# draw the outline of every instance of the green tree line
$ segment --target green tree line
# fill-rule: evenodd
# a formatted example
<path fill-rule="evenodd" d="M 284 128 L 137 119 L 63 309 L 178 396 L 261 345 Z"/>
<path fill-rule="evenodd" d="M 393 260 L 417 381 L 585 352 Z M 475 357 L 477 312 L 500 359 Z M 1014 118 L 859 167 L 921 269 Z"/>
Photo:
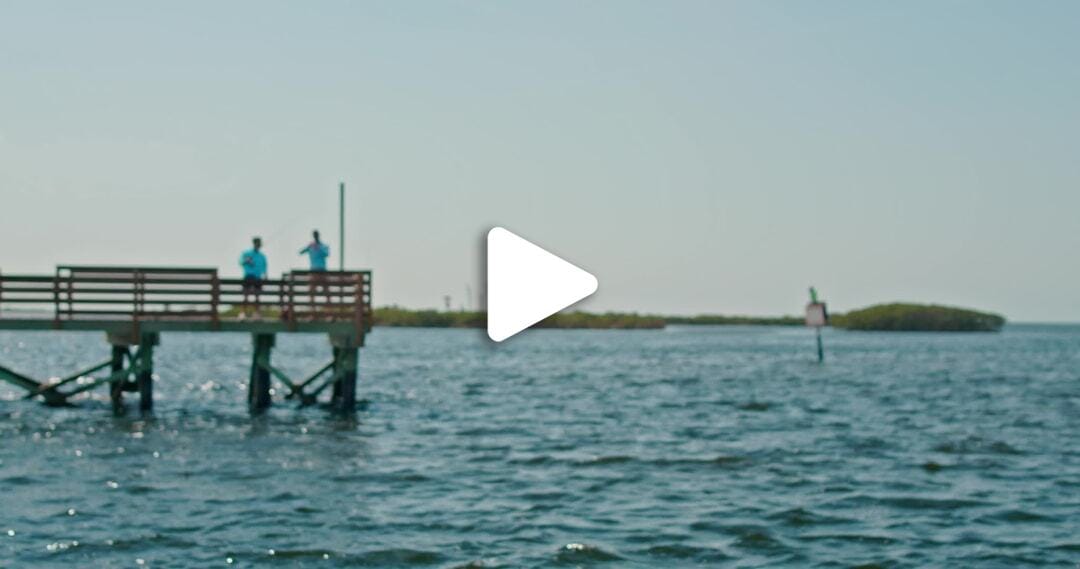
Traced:
<path fill-rule="evenodd" d="M 877 305 L 831 317 L 832 326 L 843 329 L 877 331 L 955 331 L 960 332 L 983 331 L 998 331 L 1005 323 L 1005 318 L 1001 315 L 960 308 L 932 305 L 905 303 L 893 303 Z"/>

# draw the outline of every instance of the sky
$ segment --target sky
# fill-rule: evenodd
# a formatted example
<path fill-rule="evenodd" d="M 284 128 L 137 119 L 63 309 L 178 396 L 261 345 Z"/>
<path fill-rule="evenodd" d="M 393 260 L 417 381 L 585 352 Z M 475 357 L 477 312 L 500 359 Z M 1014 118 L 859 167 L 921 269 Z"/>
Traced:
<path fill-rule="evenodd" d="M 507 2 L 0 2 L 0 272 L 51 273 L 56 264 L 144 264 L 212 266 L 239 275 L 238 258 L 253 234 L 264 237 L 272 274 L 305 266 L 297 252 L 319 227 L 337 259 L 337 184 L 346 182 L 346 265 L 374 270 L 374 303 L 437 308 L 449 294 L 454 305 L 476 307 L 483 284 L 483 236 L 492 226 L 503 226 L 594 273 L 601 285 L 580 308 L 658 313 L 800 314 L 812 283 L 835 312 L 887 301 L 933 302 L 1000 312 L 1015 321 L 1080 321 L 1080 2 L 973 1 Z"/>

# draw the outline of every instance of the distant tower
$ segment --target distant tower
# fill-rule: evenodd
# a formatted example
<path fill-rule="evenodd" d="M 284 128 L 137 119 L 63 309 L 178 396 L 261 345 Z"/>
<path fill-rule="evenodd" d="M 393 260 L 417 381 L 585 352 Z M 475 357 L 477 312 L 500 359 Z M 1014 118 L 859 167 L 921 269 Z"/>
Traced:
<path fill-rule="evenodd" d="M 450 312 L 451 308 L 451 296 L 449 295 L 444 295 L 443 299 L 444 299 L 445 310 Z"/>

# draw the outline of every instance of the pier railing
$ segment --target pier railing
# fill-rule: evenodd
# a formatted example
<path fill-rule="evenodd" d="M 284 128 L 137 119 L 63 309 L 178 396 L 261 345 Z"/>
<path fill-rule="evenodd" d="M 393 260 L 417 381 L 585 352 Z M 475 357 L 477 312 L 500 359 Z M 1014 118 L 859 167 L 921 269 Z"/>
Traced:
<path fill-rule="evenodd" d="M 215 268 L 160 267 L 59 266 L 54 275 L 17 275 L 0 273 L 0 318 L 9 317 L 12 309 L 24 314 L 37 314 L 57 321 L 82 320 L 129 319 L 136 324 L 148 321 L 177 320 L 209 321 L 216 324 L 223 320 L 244 318 L 279 319 L 287 323 L 318 321 L 351 322 L 360 335 L 371 329 L 371 271 L 291 271 L 276 279 L 267 279 L 253 283 L 234 278 L 221 278 Z"/>

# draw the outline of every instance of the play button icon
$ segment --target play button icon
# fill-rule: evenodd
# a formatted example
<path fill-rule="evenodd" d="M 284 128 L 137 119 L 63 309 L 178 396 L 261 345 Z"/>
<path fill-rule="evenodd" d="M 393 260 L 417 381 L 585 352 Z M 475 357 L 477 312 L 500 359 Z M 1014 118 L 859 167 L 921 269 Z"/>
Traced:
<path fill-rule="evenodd" d="M 487 238 L 487 332 L 492 341 L 501 342 L 545 318 L 591 295 L 597 290 L 598 282 L 595 276 L 503 228 L 497 227 L 489 231 Z"/>

